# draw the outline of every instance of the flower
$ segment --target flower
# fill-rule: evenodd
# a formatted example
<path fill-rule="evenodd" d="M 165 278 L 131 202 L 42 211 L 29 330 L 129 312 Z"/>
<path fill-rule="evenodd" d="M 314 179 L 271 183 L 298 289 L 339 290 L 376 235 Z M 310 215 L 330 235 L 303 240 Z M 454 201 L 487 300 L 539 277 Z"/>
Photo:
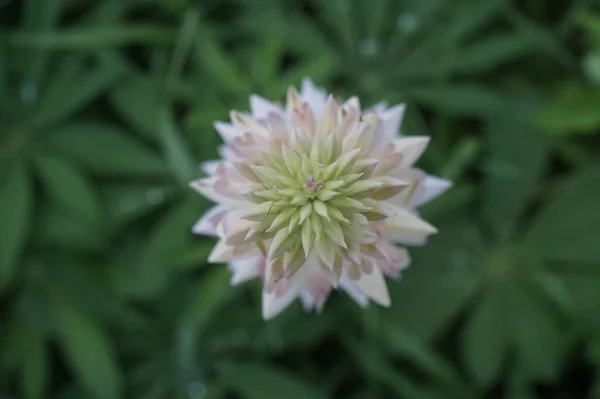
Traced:
<path fill-rule="evenodd" d="M 341 104 L 305 78 L 300 93 L 293 87 L 288 90 L 285 108 L 254 95 L 250 97 L 251 114 L 231 112 L 231 123 L 216 122 L 215 127 L 225 143 L 221 150 L 222 160 L 206 162 L 202 166 L 208 177 L 193 181 L 191 187 L 218 204 L 207 212 L 192 228 L 195 233 L 215 236 L 219 239 L 208 260 L 215 263 L 228 262 L 233 275 L 231 284 L 238 284 L 260 276 L 264 282 L 262 312 L 264 319 L 273 318 L 299 296 L 306 309 L 321 309 L 333 288 L 342 288 L 363 307 L 372 301 L 389 307 L 390 301 L 384 275 L 394 278 L 411 262 L 407 250 L 397 244 L 422 244 L 437 229 L 419 217 L 416 208 L 447 190 L 452 185 L 449 181 L 428 175 L 412 166 L 429 143 L 428 137 L 399 137 L 398 132 L 404 111 L 404 104 L 388 108 L 382 103 L 362 112 L 358 98 L 354 97 Z"/>

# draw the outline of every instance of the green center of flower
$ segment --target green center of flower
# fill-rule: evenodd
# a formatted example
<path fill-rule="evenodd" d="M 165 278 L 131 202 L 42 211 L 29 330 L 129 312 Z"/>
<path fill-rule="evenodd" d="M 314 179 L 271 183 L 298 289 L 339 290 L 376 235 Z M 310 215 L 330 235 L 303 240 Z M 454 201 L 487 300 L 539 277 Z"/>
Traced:
<path fill-rule="evenodd" d="M 264 242 L 270 240 L 268 247 L 268 254 L 274 273 L 283 277 L 291 276 L 314 250 L 319 261 L 338 276 L 341 271 L 342 260 L 346 259 L 360 264 L 361 246 L 374 244 L 378 236 L 369 230 L 368 222 L 382 220 L 394 214 L 381 200 L 399 191 L 404 185 L 374 176 L 378 160 L 366 158 L 367 137 L 372 137 L 377 125 L 371 120 L 360 124 L 352 131 L 344 135 L 336 134 L 337 130 L 329 129 L 330 133 L 314 137 L 292 136 L 289 143 L 281 143 L 280 150 L 263 153 L 263 159 L 258 165 L 236 164 L 238 171 L 256 184 L 244 195 L 256 205 L 242 218 L 252 222 L 247 239 Z"/>

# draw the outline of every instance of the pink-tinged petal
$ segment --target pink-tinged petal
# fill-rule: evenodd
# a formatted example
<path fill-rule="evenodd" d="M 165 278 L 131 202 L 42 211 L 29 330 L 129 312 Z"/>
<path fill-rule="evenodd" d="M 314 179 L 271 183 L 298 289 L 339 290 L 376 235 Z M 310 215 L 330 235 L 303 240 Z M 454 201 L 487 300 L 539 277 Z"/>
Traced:
<path fill-rule="evenodd" d="M 381 120 L 381 124 L 380 129 L 382 137 L 382 143 L 386 143 L 392 141 L 399 136 L 400 127 L 404 116 L 405 110 L 405 104 L 398 104 L 380 113 L 379 114 Z"/>
<path fill-rule="evenodd" d="M 201 170 L 208 175 L 212 175 L 216 173 L 218 166 L 224 161 L 216 160 L 210 160 L 212 161 L 207 161 L 203 162 L 200 166 Z"/>
<path fill-rule="evenodd" d="M 302 82 L 302 86 L 300 94 L 301 99 L 309 104 L 312 110 L 316 117 L 320 117 L 325 107 L 327 100 L 327 95 L 326 91 L 322 89 L 317 87 L 312 80 L 308 78 L 304 78 Z"/>
<path fill-rule="evenodd" d="M 295 274 L 293 277 L 288 280 L 289 284 L 285 290 L 280 294 L 277 290 L 268 292 L 264 288 L 262 295 L 262 315 L 265 320 L 271 319 L 279 314 L 297 298 L 307 282 L 308 273 L 307 272 L 307 268 L 301 267 Z"/>
<path fill-rule="evenodd" d="M 383 113 L 384 113 L 388 107 L 388 103 L 385 101 L 381 101 L 366 110 L 365 111 L 365 112 L 369 112 L 369 111 L 377 113 L 381 118 L 382 114 Z"/>
<path fill-rule="evenodd" d="M 220 121 L 214 122 L 214 127 L 221 136 L 224 142 L 229 142 L 239 135 L 240 133 L 232 124 Z"/>
<path fill-rule="evenodd" d="M 252 258 L 261 255 L 261 253 L 257 246 L 253 243 L 249 243 L 241 245 L 229 245 L 223 237 L 216 244 L 208 258 L 209 263 L 223 263 L 235 260 Z"/>
<path fill-rule="evenodd" d="M 400 276 L 400 272 L 405 269 L 410 265 L 411 259 L 410 255 L 406 249 L 407 248 L 399 248 L 391 244 L 388 244 L 386 250 L 387 254 L 389 258 L 388 260 L 378 262 L 378 264 L 383 273 L 388 276 L 393 278 L 397 278 Z"/>
<path fill-rule="evenodd" d="M 237 285 L 243 283 L 260 276 L 262 268 L 264 267 L 265 258 L 262 256 L 251 257 L 253 258 L 234 260 L 229 263 L 229 267 L 232 272 L 231 285 Z"/>
<path fill-rule="evenodd" d="M 400 237 L 421 237 L 437 233 L 437 229 L 435 227 L 423 220 L 416 214 L 404 208 L 391 206 L 397 214 L 395 216 L 388 218 L 383 221 L 384 229 L 384 235 L 392 239 Z"/>
<path fill-rule="evenodd" d="M 368 307 L 369 301 L 368 297 L 355 285 L 355 281 L 351 280 L 347 277 L 342 277 L 339 283 L 339 287 L 343 289 L 346 293 L 362 307 L 364 308 Z"/>
<path fill-rule="evenodd" d="M 249 202 L 242 197 L 238 198 L 232 197 L 218 192 L 214 185 L 215 185 L 216 179 L 213 177 L 209 178 L 196 180 L 190 183 L 190 187 L 212 201 L 221 205 L 227 208 L 235 208 L 247 205 Z"/>
<path fill-rule="evenodd" d="M 398 236 L 394 237 L 390 237 L 390 238 L 394 243 L 402 245 L 406 245 L 415 247 L 416 246 L 422 246 L 426 244 L 428 240 L 427 236 Z"/>
<path fill-rule="evenodd" d="M 278 114 L 283 112 L 283 109 L 279 106 L 267 100 L 262 97 L 255 94 L 250 95 L 250 107 L 253 117 L 258 118 L 263 118 L 267 117 L 270 113 L 274 113 Z"/>
<path fill-rule="evenodd" d="M 217 227 L 227 212 L 227 209 L 221 206 L 217 205 L 208 210 L 203 216 L 203 217 L 194 224 L 192 231 L 196 234 L 211 236 L 217 236 Z"/>
<path fill-rule="evenodd" d="M 365 295 L 379 304 L 386 307 L 391 303 L 386 283 L 382 273 L 378 267 L 374 267 L 372 272 L 367 274 L 366 273 L 362 273 L 360 278 L 354 282 L 357 288 L 361 290 Z"/>
<path fill-rule="evenodd" d="M 413 136 L 409 137 L 404 137 L 394 140 L 395 147 L 396 151 L 402 155 L 402 160 L 400 166 L 403 168 L 408 168 L 412 166 L 419 158 L 422 154 L 430 141 L 429 137 L 423 136 Z"/>
<path fill-rule="evenodd" d="M 312 263 L 304 265 L 308 268 L 310 268 L 308 280 L 306 287 L 301 291 L 300 296 L 304 309 L 308 311 L 316 308 L 317 311 L 321 311 L 327 299 L 333 288 L 332 283 L 329 278 L 322 269 L 318 266 L 317 261 L 314 256 L 311 255 L 307 261 Z"/>
<path fill-rule="evenodd" d="M 245 239 L 254 223 L 241 217 L 247 214 L 253 207 L 246 207 L 244 208 L 240 208 L 230 211 L 223 217 L 222 226 L 223 235 L 229 245 L 241 245 L 245 243 Z"/>
<path fill-rule="evenodd" d="M 452 185 L 452 182 L 448 180 L 433 176 L 426 176 L 419 184 L 417 189 L 411 198 L 409 204 L 409 208 L 415 208 L 430 201 L 439 196 L 449 189 Z"/>

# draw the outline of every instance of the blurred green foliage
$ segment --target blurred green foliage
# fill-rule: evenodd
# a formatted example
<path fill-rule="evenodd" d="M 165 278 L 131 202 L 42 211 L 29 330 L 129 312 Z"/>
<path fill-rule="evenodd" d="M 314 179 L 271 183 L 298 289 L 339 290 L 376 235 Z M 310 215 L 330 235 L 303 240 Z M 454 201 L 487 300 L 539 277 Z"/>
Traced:
<path fill-rule="evenodd" d="M 127 398 L 160 399 L 449 398 L 600 398 L 600 83 L 600 9 L 594 0 L 278 0 L 0 0 L 0 397 L 32 399 Z M 228 118 L 229 109 L 246 110 L 250 92 L 281 100 L 289 84 L 299 85 L 305 75 L 342 97 L 357 93 L 367 105 L 382 100 L 409 104 L 402 132 L 433 137 L 421 165 L 432 173 L 455 180 L 455 187 L 423 210 L 440 231 L 426 247 L 412 249 L 413 264 L 399 282 L 390 282 L 393 307 L 362 310 L 345 295 L 333 294 L 322 315 L 305 314 L 297 303 L 272 322 L 260 320 L 260 283 L 231 288 L 226 266 L 205 264 L 214 241 L 190 234 L 191 225 L 211 205 L 188 188 L 189 179 L 199 176 L 198 163 L 217 157 L 218 138 L 211 123 Z"/>

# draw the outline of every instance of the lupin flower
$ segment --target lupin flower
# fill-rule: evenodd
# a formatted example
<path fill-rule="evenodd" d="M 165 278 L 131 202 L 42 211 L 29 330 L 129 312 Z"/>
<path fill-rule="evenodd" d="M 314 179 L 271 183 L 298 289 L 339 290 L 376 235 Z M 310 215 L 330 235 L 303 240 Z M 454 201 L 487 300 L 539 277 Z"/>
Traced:
<path fill-rule="evenodd" d="M 299 296 L 306 308 L 320 311 L 333 288 L 342 288 L 364 307 L 371 300 L 388 307 L 390 300 L 384 276 L 396 278 L 410 262 L 408 251 L 398 244 L 422 244 L 437 229 L 419 217 L 416 207 L 440 194 L 451 186 L 449 181 L 427 175 L 413 166 L 428 144 L 428 137 L 399 137 L 398 132 L 404 110 L 403 104 L 388 109 L 383 103 L 362 112 L 358 98 L 354 97 L 341 104 L 305 78 L 300 94 L 295 88 L 288 89 L 286 105 L 282 107 L 254 95 L 250 97 L 251 114 L 231 112 L 231 123 L 216 122 L 215 127 L 225 143 L 221 150 L 224 159 L 203 164 L 203 169 L 210 176 L 190 183 L 193 188 L 217 204 L 192 228 L 195 233 L 215 236 L 219 239 L 209 258 L 212 263 L 228 262 L 233 274 L 232 284 L 238 284 L 259 276 L 263 281 L 262 315 L 266 319 L 274 317 Z"/>

